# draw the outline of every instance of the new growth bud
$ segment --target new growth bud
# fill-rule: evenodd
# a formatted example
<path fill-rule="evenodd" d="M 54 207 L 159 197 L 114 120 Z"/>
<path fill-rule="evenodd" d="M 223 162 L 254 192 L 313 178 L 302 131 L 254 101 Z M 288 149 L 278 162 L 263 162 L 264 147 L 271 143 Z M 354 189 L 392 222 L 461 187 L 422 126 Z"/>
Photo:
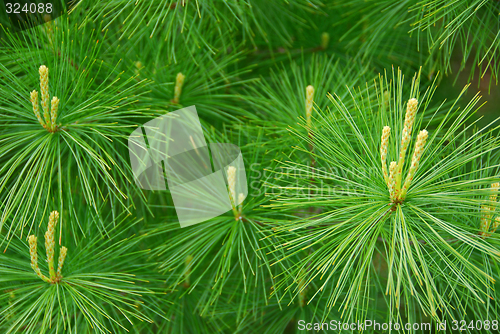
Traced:
<path fill-rule="evenodd" d="M 183 84 L 186 76 L 179 72 L 177 75 L 176 80 L 174 91 L 174 97 L 172 101 L 174 103 L 179 103 L 180 97 L 182 90 Z"/>
<path fill-rule="evenodd" d="M 47 257 L 49 268 L 49 274 L 51 279 L 54 279 L 56 276 L 54 266 L 54 259 L 55 237 L 54 239 L 55 231 L 55 227 L 57 223 L 60 214 L 56 211 L 52 211 L 49 217 L 49 221 L 47 230 L 45 234 L 45 245 Z"/>
<path fill-rule="evenodd" d="M 405 117 L 404 126 L 402 136 L 400 152 L 397 171 L 398 176 L 396 180 L 396 186 L 399 190 L 401 187 L 401 181 L 402 170 L 404 165 L 406 153 L 411 137 L 411 133 L 416 114 L 418 102 L 414 97 L 408 101 L 407 106 Z"/>
<path fill-rule="evenodd" d="M 310 129 L 311 125 L 311 120 L 313 103 L 314 93 L 314 88 L 311 84 L 306 87 L 306 102 L 305 106 L 306 112 L 306 120 L 308 128 Z"/>
<path fill-rule="evenodd" d="M 239 193 L 238 198 L 239 207 L 239 211 L 240 215 L 242 214 L 243 202 L 245 198 L 244 194 L 243 193 Z"/>
<path fill-rule="evenodd" d="M 404 200 L 409 187 L 413 179 L 418 168 L 419 164 L 428 135 L 427 130 L 423 130 L 418 134 L 413 155 L 407 177 L 401 187 L 403 169 L 405 161 L 406 153 L 411 137 L 412 129 L 415 121 L 418 104 L 417 99 L 413 98 L 408 101 L 403 129 L 398 162 L 391 162 L 389 168 L 389 176 L 387 170 L 387 153 L 390 133 L 391 129 L 389 126 L 385 126 L 382 131 L 380 151 L 383 176 L 389 190 L 391 202 L 398 203 Z"/>
<path fill-rule="evenodd" d="M 323 49 L 327 49 L 329 44 L 329 40 L 330 38 L 329 33 L 325 32 L 323 32 L 321 36 L 321 48 Z"/>
<path fill-rule="evenodd" d="M 67 253 L 67 248 L 63 246 L 60 251 L 58 262 L 57 273 L 54 268 L 55 238 L 54 238 L 56 225 L 59 219 L 59 213 L 56 211 L 52 211 L 49 217 L 49 221 L 47 230 L 45 234 L 45 245 L 49 270 L 49 278 L 43 275 L 38 267 L 37 250 L 37 239 L 35 235 L 32 235 L 28 237 L 30 249 L 31 266 L 37 275 L 46 282 L 54 284 L 59 282 L 62 277 L 62 270 Z"/>
<path fill-rule="evenodd" d="M 57 119 L 59 102 L 60 102 L 58 98 L 54 96 L 51 101 L 49 106 L 49 72 L 48 68 L 44 65 L 39 67 L 40 80 L 41 98 L 41 102 L 43 113 L 43 119 L 42 119 L 39 108 L 38 101 L 38 92 L 35 90 L 30 93 L 30 99 L 33 107 L 33 111 L 39 122 L 47 131 L 51 132 L 55 132 L 57 129 Z"/>
<path fill-rule="evenodd" d="M 44 65 L 42 65 L 39 69 L 40 81 L 41 97 L 41 101 L 45 122 L 46 124 L 50 124 L 49 100 L 49 81 L 48 72 L 49 72 L 48 68 Z"/>
<path fill-rule="evenodd" d="M 54 96 L 51 101 L 51 129 L 54 130 L 56 126 L 57 116 L 58 108 L 60 100 L 56 97 Z"/>
<path fill-rule="evenodd" d="M 227 171 L 228 185 L 231 203 L 233 207 L 233 209 L 235 208 L 236 198 L 236 167 L 232 166 L 229 166 Z"/>
<path fill-rule="evenodd" d="M 389 178 L 387 168 L 387 161 L 386 163 L 388 145 L 389 141 L 390 131 L 391 130 L 389 126 L 385 126 L 382 133 L 381 140 L 381 145 L 380 149 L 382 168 L 383 173 L 384 177 L 386 183 L 389 184 Z"/>
<path fill-rule="evenodd" d="M 38 266 L 37 251 L 37 240 L 36 236 L 32 235 L 28 238 L 30 250 L 31 266 L 34 271 L 38 277 L 42 279 L 43 281 L 48 282 L 50 281 L 46 276 L 41 273 L 41 271 Z"/>
<path fill-rule="evenodd" d="M 489 237 L 493 233 L 495 233 L 497 229 L 500 224 L 500 216 L 497 216 L 493 222 L 492 219 L 495 214 L 497 202 L 497 194 L 500 187 L 500 183 L 496 182 L 497 183 L 492 183 L 490 189 L 492 192 L 489 197 L 489 203 L 481 205 L 481 209 L 480 230 L 479 235 L 483 237 L 483 239 Z"/>
<path fill-rule="evenodd" d="M 411 163 L 409 171 L 404 184 L 401 191 L 401 196 L 403 199 L 412 181 L 419 164 L 428 135 L 428 133 L 426 130 L 422 130 L 417 137 L 417 141 L 415 145 L 414 152 Z"/>
<path fill-rule="evenodd" d="M 397 199 L 396 179 L 397 162 L 393 161 L 390 163 L 389 170 L 389 188 L 390 196 L 393 201 Z"/>
<path fill-rule="evenodd" d="M 35 90 L 33 90 L 30 94 L 30 99 L 32 104 L 33 110 L 33 111 L 39 122 L 45 129 L 46 125 L 41 116 L 39 108 L 38 99 L 38 92 Z"/>
<path fill-rule="evenodd" d="M 62 278 L 62 270 L 67 253 L 67 248 L 63 246 L 62 248 L 61 246 L 60 254 L 58 260 L 57 277 Z"/>

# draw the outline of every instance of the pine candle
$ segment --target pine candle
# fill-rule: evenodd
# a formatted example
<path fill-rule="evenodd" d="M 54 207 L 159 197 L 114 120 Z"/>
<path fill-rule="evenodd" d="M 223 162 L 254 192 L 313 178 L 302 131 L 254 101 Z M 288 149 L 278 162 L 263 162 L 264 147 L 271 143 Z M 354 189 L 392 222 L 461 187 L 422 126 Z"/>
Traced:
<path fill-rule="evenodd" d="M 50 109 L 49 106 L 49 70 L 45 65 L 41 65 L 39 69 L 40 79 L 41 101 L 42 108 L 43 112 L 43 119 L 42 119 L 39 108 L 38 101 L 38 92 L 34 89 L 30 94 L 30 100 L 32 104 L 33 111 L 38 121 L 47 131 L 51 132 L 55 132 L 57 129 L 57 121 L 58 109 L 60 101 L 55 95 L 50 102 Z"/>
<path fill-rule="evenodd" d="M 389 169 L 389 177 L 387 174 L 387 154 L 390 132 L 391 130 L 389 126 L 384 126 L 381 138 L 380 152 L 383 176 L 389 190 L 390 196 L 392 202 L 400 202 L 404 200 L 408 189 L 414 177 L 419 164 L 428 135 L 427 130 L 423 130 L 418 134 L 410 167 L 406 178 L 402 187 L 401 185 L 402 179 L 402 172 L 405 161 L 406 153 L 411 137 L 412 128 L 415 120 L 418 103 L 417 99 L 413 98 L 408 101 L 403 130 L 402 135 L 400 150 L 398 162 L 391 162 Z"/>
<path fill-rule="evenodd" d="M 28 238 L 30 250 L 31 266 L 34 271 L 38 277 L 40 277 L 43 281 L 47 282 L 51 282 L 50 281 L 46 276 L 41 273 L 41 271 L 38 266 L 37 245 L 37 237 L 33 235 L 32 235 Z"/>
<path fill-rule="evenodd" d="M 385 181 L 388 185 L 389 187 L 389 178 L 387 168 L 387 161 L 386 163 L 388 145 L 390 133 L 390 129 L 391 130 L 389 126 L 385 126 L 383 129 L 381 140 L 381 145 L 380 149 L 382 168 L 383 173 Z"/>
<path fill-rule="evenodd" d="M 32 268 L 37 275 L 39 277 L 46 282 L 54 284 L 60 282 L 62 275 L 62 270 L 67 253 L 67 248 L 63 246 L 60 251 L 58 262 L 57 272 L 55 271 L 54 264 L 55 242 L 54 236 L 55 234 L 55 230 L 59 217 L 58 211 L 53 211 L 50 213 L 48 226 L 45 235 L 45 245 L 48 265 L 49 267 L 49 278 L 42 274 L 38 266 L 37 245 L 37 237 L 34 235 L 29 236 L 28 240 L 29 240 L 31 264 Z"/>
<path fill-rule="evenodd" d="M 186 76 L 179 72 L 176 77 L 176 81 L 174 91 L 174 97 L 172 101 L 174 103 L 179 103 L 181 92 L 182 94 L 182 89 L 185 78 L 185 77 Z"/>
<path fill-rule="evenodd" d="M 310 129 L 311 125 L 312 108 L 313 104 L 314 92 L 314 88 L 311 84 L 306 87 L 306 108 L 305 106 L 306 112 L 306 120 L 308 128 Z"/>

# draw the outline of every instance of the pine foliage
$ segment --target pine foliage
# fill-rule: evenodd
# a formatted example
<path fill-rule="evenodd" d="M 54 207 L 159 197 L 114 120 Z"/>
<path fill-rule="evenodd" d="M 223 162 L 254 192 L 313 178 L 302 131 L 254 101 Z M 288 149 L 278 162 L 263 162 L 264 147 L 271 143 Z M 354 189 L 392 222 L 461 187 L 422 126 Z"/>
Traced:
<path fill-rule="evenodd" d="M 457 320 L 465 321 L 464 333 L 477 333 L 479 323 L 486 332 L 498 330 L 500 261 L 500 159 L 496 102 L 498 97 L 499 1 L 486 1 L 233 0 L 221 1 L 191 0 L 82 0 L 62 2 L 67 13 L 25 30 L 16 29 L 0 14 L 0 271 L 0 333 L 255 333 L 360 332 L 341 325 L 369 320 L 380 323 L 431 323 L 434 328 L 446 321 L 449 330 Z M 146 190 L 138 186 L 130 160 L 129 137 L 135 129 L 158 117 L 195 105 L 207 144 L 226 143 L 240 147 L 249 195 L 238 192 L 236 166 L 223 169 L 231 210 L 195 225 L 180 227 L 173 190 Z M 420 333 L 415 328 L 392 328 L 396 333 Z M 371 326 L 364 333 L 382 332 Z"/>

